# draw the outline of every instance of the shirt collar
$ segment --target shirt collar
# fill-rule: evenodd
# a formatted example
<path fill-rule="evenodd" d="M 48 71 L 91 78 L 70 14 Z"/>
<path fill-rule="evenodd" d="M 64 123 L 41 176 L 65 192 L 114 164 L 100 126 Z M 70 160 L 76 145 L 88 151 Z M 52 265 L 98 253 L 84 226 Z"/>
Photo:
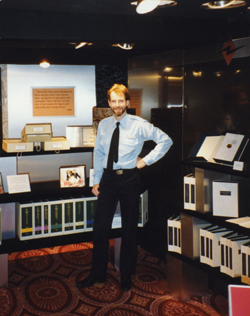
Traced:
<path fill-rule="evenodd" d="M 114 116 L 113 115 L 113 119 L 112 121 L 113 127 L 115 126 L 117 122 L 120 122 L 120 126 L 125 127 L 127 121 L 129 117 L 127 113 L 126 113 L 124 117 L 119 121 L 116 120 Z"/>

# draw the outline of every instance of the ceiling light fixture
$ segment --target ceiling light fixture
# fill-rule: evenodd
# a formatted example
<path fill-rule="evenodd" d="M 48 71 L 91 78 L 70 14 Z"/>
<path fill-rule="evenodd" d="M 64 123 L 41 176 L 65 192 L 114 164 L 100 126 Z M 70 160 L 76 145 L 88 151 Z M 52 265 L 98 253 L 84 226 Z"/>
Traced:
<path fill-rule="evenodd" d="M 161 0 L 159 4 L 159 6 L 166 6 L 164 5 L 168 6 L 172 6 L 177 5 L 177 2 L 175 1 Z"/>
<path fill-rule="evenodd" d="M 174 69 L 171 67 L 165 67 L 164 70 L 164 72 L 170 72 Z"/>
<path fill-rule="evenodd" d="M 164 5 L 172 6 L 177 4 L 177 2 L 176 1 L 160 0 L 139 0 L 141 1 L 137 1 L 131 2 L 131 5 L 136 5 L 136 12 L 139 14 L 143 14 L 151 12 L 159 6 L 166 6 Z"/>
<path fill-rule="evenodd" d="M 47 68 L 50 67 L 50 63 L 48 61 L 44 60 L 41 62 L 40 62 L 39 66 L 43 68 Z"/>
<path fill-rule="evenodd" d="M 82 47 L 88 45 L 86 46 L 92 45 L 92 43 L 84 42 L 79 42 L 81 43 L 76 44 L 78 43 L 74 43 L 75 45 L 75 49 L 78 49 Z"/>
<path fill-rule="evenodd" d="M 144 14 L 153 11 L 159 5 L 160 1 L 161 0 L 143 0 L 139 1 L 136 8 L 136 12 L 139 14 Z"/>
<path fill-rule="evenodd" d="M 121 44 L 114 44 L 111 46 L 118 47 L 125 50 L 129 50 L 133 49 L 134 44 L 125 43 Z"/>
<path fill-rule="evenodd" d="M 208 9 L 224 9 L 235 8 L 240 7 L 246 5 L 246 1 L 242 0 L 227 0 L 229 1 L 223 0 L 225 1 L 215 1 L 204 3 L 203 2 L 202 7 L 204 7 Z"/>

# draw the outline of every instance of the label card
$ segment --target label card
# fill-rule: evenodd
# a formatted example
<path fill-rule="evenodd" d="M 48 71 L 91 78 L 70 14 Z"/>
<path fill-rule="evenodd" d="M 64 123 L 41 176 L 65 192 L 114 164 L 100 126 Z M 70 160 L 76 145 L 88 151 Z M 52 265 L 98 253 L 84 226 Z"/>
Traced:
<path fill-rule="evenodd" d="M 20 175 L 15 175 L 7 176 L 8 193 L 11 194 L 27 192 L 30 192 L 31 190 L 30 186 L 29 175 L 27 174 L 22 174 Z"/>

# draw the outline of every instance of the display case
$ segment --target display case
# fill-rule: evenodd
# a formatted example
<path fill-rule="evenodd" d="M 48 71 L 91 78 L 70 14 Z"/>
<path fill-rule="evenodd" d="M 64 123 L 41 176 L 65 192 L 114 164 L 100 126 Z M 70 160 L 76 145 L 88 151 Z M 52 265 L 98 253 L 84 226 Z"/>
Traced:
<path fill-rule="evenodd" d="M 203 194 L 202 201 L 210 201 L 209 206 L 209 211 L 205 212 L 201 209 L 194 209 L 186 207 L 185 201 L 183 201 L 183 208 L 179 207 L 175 208 L 175 216 L 180 216 L 181 226 L 181 253 L 170 251 L 167 252 L 167 277 L 170 283 L 170 292 L 178 298 L 183 299 L 202 292 L 211 290 L 227 297 L 227 290 L 228 284 L 237 284 L 248 283 L 249 278 L 247 269 L 243 269 L 246 264 L 246 259 L 244 262 L 244 256 L 249 243 L 249 238 L 250 234 L 248 225 L 244 225 L 244 220 L 249 222 L 250 207 L 250 203 L 239 203 L 239 211 L 237 215 L 225 210 L 219 215 L 213 213 L 213 192 L 203 188 L 206 187 L 212 187 L 212 183 L 220 178 L 226 179 L 235 183 L 235 181 L 243 182 L 246 187 L 250 180 L 250 175 L 249 171 L 238 171 L 229 166 L 205 162 L 200 162 L 189 160 L 182 162 L 183 169 L 190 171 L 195 175 L 195 173 L 208 175 L 202 180 L 195 183 L 196 189 L 198 184 L 203 187 L 199 189 Z M 180 282 L 178 287 L 174 282 L 172 272 Z M 234 234 L 233 237 L 223 240 L 227 233 Z M 195 280 L 195 275 L 200 275 L 199 285 Z M 213 237 L 208 238 L 208 233 Z M 240 253 L 243 246 L 244 252 Z M 235 196 L 234 200 L 238 201 Z M 196 235 L 194 238 L 194 231 Z M 216 239 L 216 246 L 214 243 Z"/>

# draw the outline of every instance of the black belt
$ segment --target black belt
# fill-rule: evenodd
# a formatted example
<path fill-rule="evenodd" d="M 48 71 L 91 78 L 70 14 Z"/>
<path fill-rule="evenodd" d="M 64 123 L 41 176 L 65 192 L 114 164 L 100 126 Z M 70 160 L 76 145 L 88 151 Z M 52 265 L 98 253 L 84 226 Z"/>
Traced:
<path fill-rule="evenodd" d="M 137 170 L 137 168 L 134 168 L 130 169 L 122 169 L 112 170 L 104 169 L 105 172 L 112 174 L 120 175 L 135 171 Z"/>

